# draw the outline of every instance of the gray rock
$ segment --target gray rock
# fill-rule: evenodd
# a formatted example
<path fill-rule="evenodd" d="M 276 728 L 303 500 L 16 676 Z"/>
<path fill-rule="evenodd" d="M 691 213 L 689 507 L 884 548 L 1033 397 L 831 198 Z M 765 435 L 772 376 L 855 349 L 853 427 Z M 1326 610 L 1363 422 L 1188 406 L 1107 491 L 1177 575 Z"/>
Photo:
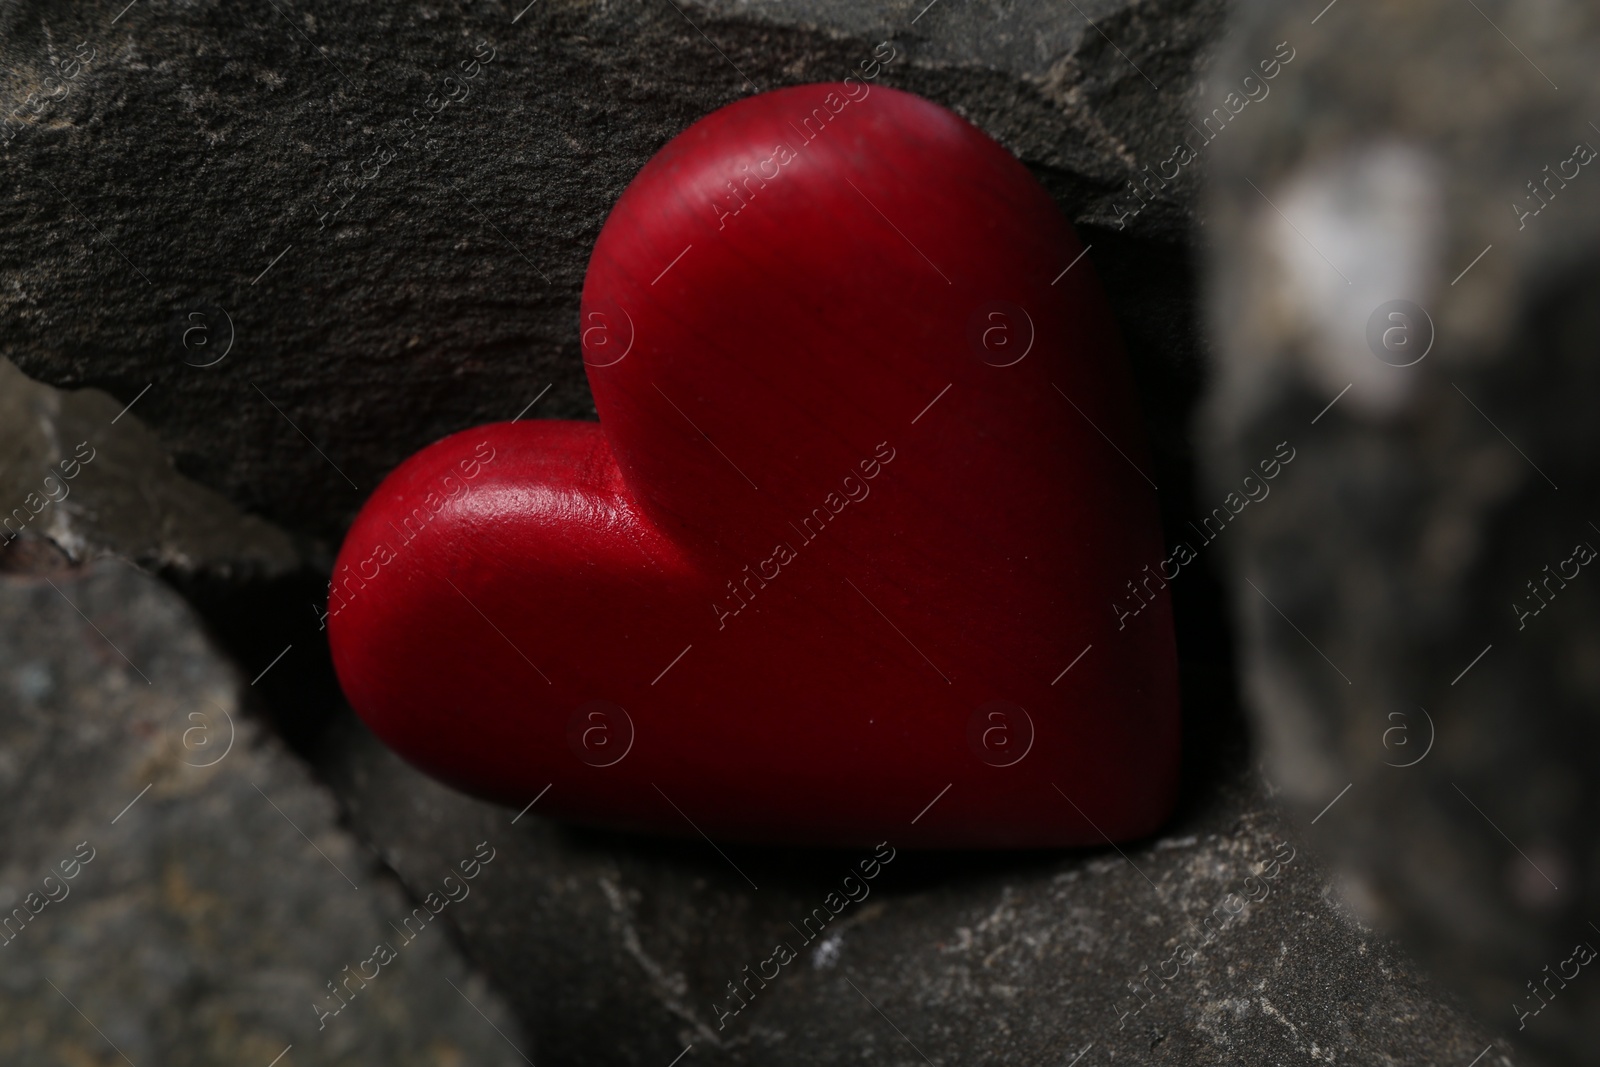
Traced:
<path fill-rule="evenodd" d="M 500 850 L 493 887 L 451 911 L 466 944 L 523 1019 L 551 1063 L 666 1064 L 693 1046 L 684 1061 L 704 1064 L 963 1063 L 1193 1064 L 1198 1063 L 1468 1063 L 1490 1040 L 1389 942 L 1351 917 L 1237 748 L 1200 737 L 1192 754 L 1219 769 L 1161 837 L 1115 849 L 1012 855 L 899 854 L 854 888 L 844 878 L 872 853 L 715 847 L 685 827 L 685 841 L 643 839 L 571 827 L 475 801 L 421 776 L 380 745 L 351 717 L 329 736 L 318 762 L 362 832 L 409 885 L 428 885 L 442 862 L 486 838 Z M 829 892 L 858 896 L 830 915 Z M 743 1009 L 727 985 L 746 982 Z M 782 942 L 796 953 L 785 965 L 774 950 Z M 804 924 L 818 907 L 829 922 Z"/>
<path fill-rule="evenodd" d="M 394 930 L 416 904 L 337 821 L 335 801 L 251 715 L 245 683 L 208 642 L 193 612 L 165 585 L 122 562 L 108 561 L 0 577 L 0 842 L 0 1059 L 7 1063 L 267 1064 L 293 1046 L 284 1064 L 522 1064 L 509 1039 L 531 1054 L 501 1000 L 461 958 L 447 930 L 413 919 L 413 943 Z M 467 902 L 492 885 L 502 871 L 492 860 L 465 889 Z M 315 1005 L 337 1006 L 329 982 L 348 982 L 348 1005 L 320 1022 Z M 422 877 L 436 891 L 448 868 L 474 855 L 472 846 Z M 396 956 L 374 974 L 374 946 L 391 942 Z M 343 968 L 365 966 L 373 981 L 365 988 Z"/>
<path fill-rule="evenodd" d="M 1260 3 L 1218 69 L 1240 71 L 1287 39 L 1300 54 L 1270 99 L 1237 116 L 1218 144 L 1207 226 L 1216 237 L 1209 308 L 1221 349 L 1209 410 L 1209 479 L 1218 500 L 1283 439 L 1299 450 L 1292 473 L 1231 529 L 1248 688 L 1274 772 L 1303 819 L 1323 814 L 1308 839 L 1348 874 L 1352 900 L 1377 923 L 1402 932 L 1428 965 L 1467 995 L 1496 1034 L 1497 1061 L 1590 1063 L 1600 1031 L 1600 979 L 1573 957 L 1575 942 L 1600 946 L 1600 798 L 1594 709 L 1600 698 L 1600 585 L 1573 558 L 1576 543 L 1600 544 L 1596 426 L 1600 204 L 1600 168 L 1579 158 L 1600 146 L 1600 94 L 1592 76 L 1600 46 L 1600 12 L 1575 1 L 1528 7 L 1425 1 L 1378 10 L 1339 3 L 1318 19 Z M 1395 299 L 1421 307 L 1389 318 Z"/>
<path fill-rule="evenodd" d="M 300 558 L 288 535 L 257 517 L 245 515 L 225 498 L 177 474 L 159 442 L 125 406 L 99 390 L 59 391 L 29 380 L 5 359 L 0 361 L 0 482 L 0 570 L 12 556 L 47 545 L 69 561 L 82 561 L 106 553 L 176 574 L 234 584 L 283 578 L 301 568 Z"/>
<path fill-rule="evenodd" d="M 1184 466 L 1175 397 L 1195 383 L 1192 281 L 1183 242 L 1197 183 L 1187 174 L 1132 214 L 1128 183 L 1180 133 L 1207 45 L 1221 24 L 1221 0 L 1161 4 L 1058 0 L 1042 7 L 942 3 L 921 13 L 905 2 L 675 5 L 651 0 L 384 6 L 134 5 L 120 15 L 33 0 L 0 11 L 10 117 L 2 135 L 16 193 L 0 204 L 2 355 L 50 385 L 103 387 L 125 404 L 151 385 L 137 407 L 186 474 L 291 531 L 335 540 L 377 480 L 418 447 L 464 426 L 512 417 L 540 396 L 533 416 L 594 417 L 578 354 L 577 301 L 590 248 L 614 199 L 653 152 L 697 118 L 759 88 L 844 77 L 887 38 L 897 50 L 880 83 L 916 91 L 973 118 L 1029 164 L 1091 241 L 1150 395 L 1160 462 Z M 488 51 L 467 92 L 407 147 L 403 123 L 474 56 Z M 371 157 L 381 144 L 398 155 L 379 169 Z"/>

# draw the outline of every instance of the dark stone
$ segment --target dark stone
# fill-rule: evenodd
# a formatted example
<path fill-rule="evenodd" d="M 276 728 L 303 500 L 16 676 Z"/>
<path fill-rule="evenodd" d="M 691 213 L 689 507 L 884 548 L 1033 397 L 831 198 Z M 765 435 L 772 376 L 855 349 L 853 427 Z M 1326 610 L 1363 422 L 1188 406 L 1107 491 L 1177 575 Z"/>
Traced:
<path fill-rule="evenodd" d="M 53 546 L 66 560 L 81 561 L 107 553 L 159 570 L 234 587 L 254 580 L 271 581 L 295 572 L 302 565 L 290 537 L 258 517 L 245 515 L 224 497 L 177 474 L 155 436 L 125 406 L 99 390 L 59 391 L 29 380 L 9 363 L 0 359 L 0 455 L 7 457 L 0 481 L 0 570 L 10 566 L 9 561 L 42 545 Z"/>
<path fill-rule="evenodd" d="M 1343 872 L 1353 902 L 1382 927 L 1400 932 L 1429 967 L 1467 996 L 1497 1038 L 1489 1063 L 1590 1063 L 1600 1032 L 1600 978 L 1573 960 L 1575 942 L 1600 946 L 1600 785 L 1595 708 L 1600 699 L 1600 583 L 1573 560 L 1575 544 L 1599 545 L 1598 401 L 1600 173 L 1575 158 L 1574 145 L 1600 146 L 1600 96 L 1592 76 L 1600 11 L 1574 1 L 1529 8 L 1422 1 L 1383 9 L 1339 3 L 1311 27 L 1303 12 L 1258 3 L 1218 70 L 1241 70 L 1287 38 L 1300 53 L 1269 99 L 1237 117 L 1217 150 L 1207 225 L 1216 236 L 1210 309 L 1221 352 L 1208 410 L 1209 478 L 1218 497 L 1286 438 L 1299 452 L 1292 470 L 1230 530 L 1248 690 L 1275 776 L 1303 819 L 1319 817 L 1307 839 Z M 1531 193 L 1547 167 L 1571 172 Z"/>
<path fill-rule="evenodd" d="M 1452 1063 L 1467 1064 L 1489 1039 L 1390 944 L 1351 917 L 1241 755 L 1218 716 L 1211 739 L 1197 738 L 1190 754 L 1218 768 L 1162 836 L 1122 847 L 1033 854 L 899 853 L 821 928 L 800 926 L 870 853 L 713 846 L 686 825 L 680 842 L 579 829 L 468 799 L 410 769 L 349 717 L 329 735 L 318 762 L 362 832 L 410 886 L 427 887 L 441 864 L 486 838 L 500 850 L 493 882 L 452 913 L 466 943 L 554 1063 L 665 1064 L 693 1045 L 685 1061 L 703 1064 L 960 1063 Z M 778 972 L 739 1012 L 726 984 Z M 792 962 L 764 964 L 782 941 L 797 951 Z M 1187 965 L 1174 961 L 1182 943 L 1201 950 Z M 1174 977 L 1144 990 L 1147 968 Z"/>
<path fill-rule="evenodd" d="M 448 928 L 422 927 L 409 945 L 393 929 L 414 904 L 338 820 L 335 800 L 255 719 L 249 686 L 210 644 L 194 613 L 169 587 L 123 562 L 107 560 L 93 565 L 0 575 L 0 777 L 0 1002 L 0 1059 L 9 1064 L 119 1063 L 193 1065 L 224 1063 L 267 1064 L 293 1045 L 285 1064 L 435 1065 L 448 1063 L 523 1064 L 507 1039 L 529 1050 L 501 1000 L 462 959 Z M 316 1003 L 337 1007 L 326 986 L 373 957 L 378 942 L 393 942 L 396 955 L 366 986 L 351 978 L 349 1003 L 319 1031 Z M 485 888 L 502 872 L 492 861 L 471 885 Z M 419 875 L 435 889 L 446 870 Z"/>
<path fill-rule="evenodd" d="M 921 13 L 901 2 L 704 6 L 540 0 L 515 19 L 523 3 L 360 6 L 134 5 L 118 17 L 32 0 L 0 12 L 11 96 L 24 106 L 3 132 L 15 194 L 0 205 L 6 284 L 0 286 L 0 354 L 53 386 L 100 386 L 125 403 L 153 384 L 137 407 L 186 474 L 295 533 L 335 542 L 367 493 L 404 457 L 452 430 L 513 417 L 541 395 L 532 416 L 594 417 L 578 351 L 577 304 L 589 250 L 614 199 L 653 152 L 697 118 L 759 88 L 845 77 L 889 39 L 897 52 L 878 82 L 923 94 L 975 120 L 1031 166 L 1093 245 L 1151 398 L 1159 467 L 1185 465 L 1165 382 L 1192 383 L 1195 343 L 1191 272 L 1183 246 L 1197 182 L 1188 174 L 1135 213 L 1127 183 L 1179 136 L 1204 49 L 1222 22 L 1220 0 L 1153 5 L 1101 0 L 1075 10 L 999 12 L 944 2 Z M 496 56 L 409 148 L 402 124 L 487 42 Z M 398 155 L 379 170 L 369 159 L 385 143 Z"/>

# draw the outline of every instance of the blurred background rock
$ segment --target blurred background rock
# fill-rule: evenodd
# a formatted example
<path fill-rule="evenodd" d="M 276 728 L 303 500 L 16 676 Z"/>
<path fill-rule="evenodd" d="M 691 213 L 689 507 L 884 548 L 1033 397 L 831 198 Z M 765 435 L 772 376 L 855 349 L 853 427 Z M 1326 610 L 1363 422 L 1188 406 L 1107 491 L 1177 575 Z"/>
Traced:
<path fill-rule="evenodd" d="M 1207 202 L 1209 313 L 1217 366 L 1203 424 L 1211 484 L 1224 489 L 1279 440 L 1293 440 L 1301 458 L 1233 545 L 1246 687 L 1274 777 L 1306 819 L 1349 788 L 1308 839 L 1350 876 L 1350 898 L 1370 920 L 1403 934 L 1432 971 L 1466 994 L 1503 1042 L 1503 1061 L 1591 1062 L 1600 1032 L 1600 985 L 1574 944 L 1600 946 L 1600 612 L 1600 588 L 1574 546 L 1600 544 L 1600 423 L 1600 170 L 1591 163 L 1600 147 L 1600 10 L 1579 1 L 1528 5 L 1423 1 L 1375 6 L 1342 2 L 1316 14 L 1265 3 L 1248 5 L 1217 69 L 1240 69 L 1287 38 L 1299 52 L 1297 78 L 1280 80 L 1281 98 L 1219 141 Z M 1397 299 L 1412 304 L 1399 320 L 1383 309 Z"/>
<path fill-rule="evenodd" d="M 1568 892 L 1567 872 L 1593 869 L 1572 774 L 1584 736 L 1582 617 L 1572 593 L 1542 661 L 1489 658 L 1449 692 L 1437 752 L 1408 771 L 1388 714 L 1454 659 L 1480 594 L 1490 529 L 1508 546 L 1567 520 L 1535 496 L 1503 438 L 1437 383 L 1384 384 L 1385 367 L 1365 348 L 1366 303 L 1404 297 L 1433 306 L 1435 289 L 1403 285 L 1497 245 L 1453 290 L 1461 309 L 1416 379 L 1429 382 L 1452 344 L 1460 384 L 1564 489 L 1580 494 L 1580 389 L 1535 382 L 1574 373 L 1591 325 L 1538 275 L 1585 283 L 1551 258 L 1505 257 L 1488 193 L 1508 173 L 1528 119 L 1570 118 L 1593 28 L 1561 5 L 1529 35 L 1563 85 L 1559 105 L 1493 50 L 1506 44 L 1482 16 L 1431 6 L 1240 11 L 1244 31 L 1210 64 L 1225 29 L 1222 3 L 1073 0 L 1045 4 L 550 1 L 349 6 L 24 2 L 0 10 L 11 196 L 0 202 L 0 488 L 19 501 L 88 440 L 97 457 L 2 551 L 1 707 L 20 805 L 44 805 L 10 844 L 1 889 L 19 896 L 104 818 L 107 845 L 72 895 L 26 931 L 40 937 L 33 969 L 6 971 L 18 1001 L 1 1028 L 32 1063 L 112 1062 L 67 996 L 137 1063 L 1576 1062 L 1577 984 L 1531 1025 L 1538 1045 L 1492 998 L 1578 914 L 1506 866 L 1509 845 L 1447 804 L 1443 767 Z M 703 843 L 663 842 L 575 829 L 471 801 L 417 775 L 375 743 L 343 706 L 315 620 L 329 555 L 356 508 L 382 475 L 422 444 L 467 425 L 506 418 L 593 417 L 575 327 L 593 237 L 621 189 L 666 139 L 713 108 L 759 89 L 844 76 L 882 40 L 897 54 L 879 83 L 918 92 L 976 121 L 1017 154 L 1052 193 L 1085 239 L 1128 340 L 1154 449 L 1169 543 L 1287 436 L 1301 452 L 1273 496 L 1173 586 L 1183 661 L 1187 752 L 1180 814 L 1159 838 L 1108 851 L 994 856 L 899 854 L 870 897 L 723 1030 L 726 984 L 762 958 L 858 856 L 739 848 L 757 894 Z M 483 839 L 500 854 L 394 981 L 298 1037 L 316 1017 L 294 990 L 371 954 L 364 931 L 402 913 L 392 876 L 417 900 Z M 1270 894 L 1152 1000 L 1147 977 L 1279 845 L 1294 852 Z M 493 51 L 466 99 L 368 179 L 401 124 L 460 62 Z M 180 749 L 207 677 L 243 744 L 214 770 L 190 773 Z M 1196 250 L 1215 234 L 1211 308 L 1221 342 L 1198 481 L 1191 423 L 1207 373 Z M 1247 677 L 1274 769 L 1257 769 L 1235 687 L 1230 611 L 1241 610 Z M 1583 245 L 1582 180 L 1530 225 L 1573 250 Z M 1260 61 L 1279 55 L 1270 93 L 1238 108 L 1223 102 Z M 1372 924 L 1409 934 L 1478 1018 Z M 355 894 L 248 783 L 254 781 L 363 889 Z M 1295 248 L 1296 225 L 1336 262 L 1349 254 L 1348 285 L 1313 273 L 1325 262 Z M 1252 600 L 1249 576 L 1353 681 Z M 1342 384 L 1352 314 L 1361 356 L 1350 393 L 1311 426 Z M 1320 166 L 1395 122 L 1398 141 Z M 1482 198 L 1448 199 L 1466 160 Z M 125 924 L 68 925 L 77 903 Z M 108 819 L 143 786 L 157 783 L 114 827 Z M 1199 194 L 1208 172 L 1220 175 L 1202 222 Z M 1475 109 L 1435 116 L 1470 87 Z M 206 1010 L 167 1009 L 175 988 Z M 1302 811 L 1298 824 L 1279 804 L 1276 784 Z"/>

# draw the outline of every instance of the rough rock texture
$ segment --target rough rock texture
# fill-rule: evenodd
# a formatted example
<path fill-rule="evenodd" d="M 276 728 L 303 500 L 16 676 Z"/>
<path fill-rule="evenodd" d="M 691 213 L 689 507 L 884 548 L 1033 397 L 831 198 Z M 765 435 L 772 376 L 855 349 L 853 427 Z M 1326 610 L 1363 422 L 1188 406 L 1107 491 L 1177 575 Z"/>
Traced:
<path fill-rule="evenodd" d="M 351 835 L 337 826 L 334 799 L 254 719 L 245 700 L 249 687 L 209 643 L 194 613 L 164 584 L 118 560 L 0 577 L 0 896 L 0 1061 L 10 1064 L 267 1064 L 293 1045 L 283 1063 L 436 1067 L 525 1062 L 506 1040 L 532 1053 L 499 999 L 462 960 L 447 929 L 421 924 L 409 945 L 389 924 L 403 920 L 414 904 Z M 396 954 L 365 989 L 342 968 L 366 966 L 379 942 L 393 942 Z M 508 887 L 496 857 L 468 885 L 464 903 Z M 314 1003 L 336 1008 L 326 983 L 348 980 L 353 997 L 320 1031 Z M 447 870 L 474 854 L 475 841 L 419 876 L 436 890 Z"/>
<path fill-rule="evenodd" d="M 1220 1 L 1059 0 L 1047 5 L 915 8 L 900 2 L 686 6 L 654 0 L 399 4 L 139 4 L 80 7 L 30 0 L 0 10 L 7 170 L 14 190 L 0 202 L 0 354 L 54 386 L 100 385 L 125 403 L 153 384 L 137 408 L 189 475 L 292 531 L 336 540 L 375 481 L 419 446 L 466 425 L 513 417 L 538 398 L 533 416 L 594 417 L 578 354 L 577 303 L 590 247 L 613 201 L 650 154 L 701 115 L 759 88 L 841 78 L 861 67 L 881 40 L 895 43 L 878 83 L 918 92 L 964 113 L 1020 155 L 1081 225 L 1116 302 L 1149 397 L 1160 464 L 1184 467 L 1178 398 L 1196 382 L 1191 273 L 1183 240 L 1197 183 L 1189 173 L 1136 210 L 1126 183 L 1178 136 L 1222 13 Z M 405 132 L 414 111 L 425 133 Z"/>
<path fill-rule="evenodd" d="M 6 360 L 0 360 L 0 485 L 0 543 L 0 569 L 7 569 L 28 540 L 49 545 L 74 562 L 108 552 L 147 566 L 230 584 L 281 578 L 299 569 L 300 560 L 288 536 L 256 516 L 247 516 L 223 497 L 177 474 L 155 436 L 125 406 L 99 390 L 59 391 L 29 380 Z"/>
<path fill-rule="evenodd" d="M 1344 913 L 1325 875 L 1260 785 L 1218 718 L 1191 754 L 1220 771 L 1162 836 L 1123 849 L 1004 855 L 898 854 L 854 887 L 844 877 L 873 853 L 716 847 L 699 838 L 668 842 L 581 830 L 476 802 L 418 775 L 348 718 L 318 760 L 361 830 L 408 883 L 425 886 L 442 862 L 486 838 L 501 851 L 493 888 L 452 912 L 470 949 L 530 1028 L 550 1063 L 665 1064 L 693 1045 L 686 1062 L 718 1064 L 1115 1064 L 1467 1064 L 1490 1040 L 1383 938 Z M 773 954 L 781 942 L 796 952 L 782 967 Z M 819 907 L 830 921 L 803 925 Z"/>
<path fill-rule="evenodd" d="M 1306 817 L 1323 813 L 1309 841 L 1351 874 L 1352 898 L 1376 919 L 1403 932 L 1431 967 L 1467 993 L 1497 1034 L 1495 1062 L 1592 1062 L 1600 1028 L 1600 978 L 1573 945 L 1600 946 L 1600 719 L 1600 583 L 1583 563 L 1600 541 L 1596 425 L 1600 208 L 1600 92 L 1592 76 L 1600 53 L 1600 14 L 1593 5 L 1420 2 L 1376 8 L 1339 3 L 1312 24 L 1304 12 L 1261 3 L 1219 69 L 1242 70 L 1287 37 L 1300 54 L 1273 99 L 1236 117 L 1218 146 L 1208 225 L 1216 240 L 1210 302 L 1221 364 L 1209 404 L 1211 482 L 1217 498 L 1285 438 L 1300 450 L 1294 469 L 1233 537 L 1248 688 L 1276 778 Z M 1421 306 L 1399 320 L 1373 313 L 1393 299 Z"/>

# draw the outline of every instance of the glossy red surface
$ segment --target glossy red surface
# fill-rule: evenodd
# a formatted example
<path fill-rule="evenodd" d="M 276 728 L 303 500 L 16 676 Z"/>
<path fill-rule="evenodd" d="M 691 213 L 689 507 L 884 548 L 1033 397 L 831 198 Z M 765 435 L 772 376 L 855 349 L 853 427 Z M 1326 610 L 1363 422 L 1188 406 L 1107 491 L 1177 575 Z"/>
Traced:
<path fill-rule="evenodd" d="M 1123 353 L 1103 295 L 1076 237 L 1044 190 L 1008 152 L 956 115 L 907 93 L 860 85 L 807 85 L 748 98 L 704 118 L 660 150 L 622 195 L 595 245 L 582 300 L 582 350 L 601 423 L 535 420 L 473 428 L 423 449 L 387 478 L 353 524 L 337 561 L 328 622 L 335 663 L 348 699 L 375 732 L 409 761 L 461 789 L 521 807 L 550 785 L 537 810 L 582 821 L 720 840 L 953 847 L 1060 846 L 1142 835 L 1161 823 L 1176 797 L 1179 736 L 1176 665 L 1166 592 L 1121 626 L 1115 608 L 1164 556 L 1142 434 Z"/>

